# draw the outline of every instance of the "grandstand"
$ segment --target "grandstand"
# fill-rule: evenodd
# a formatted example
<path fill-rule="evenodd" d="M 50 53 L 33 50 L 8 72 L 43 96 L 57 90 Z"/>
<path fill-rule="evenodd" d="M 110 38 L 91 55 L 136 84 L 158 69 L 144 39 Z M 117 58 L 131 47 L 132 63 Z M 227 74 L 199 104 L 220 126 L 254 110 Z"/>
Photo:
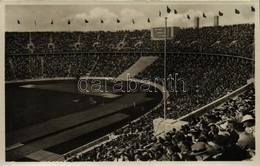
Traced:
<path fill-rule="evenodd" d="M 251 160 L 255 154 L 255 96 L 254 73 L 254 50 L 255 24 L 239 24 L 233 25 L 216 26 L 195 28 L 180 28 L 173 38 L 167 40 L 166 51 L 163 40 L 152 40 L 150 29 L 136 30 L 69 32 L 37 32 L 5 32 L 5 66 L 6 114 L 6 161 L 196 161 L 200 160 L 209 161 L 234 161 Z M 161 78 L 164 74 L 164 53 L 167 53 L 166 74 L 171 79 L 167 80 L 167 99 L 163 98 L 163 82 L 156 82 L 157 78 Z M 87 80 L 92 85 L 98 84 L 94 90 L 86 87 L 86 93 L 79 90 L 79 80 Z M 163 113 L 164 99 L 167 104 L 166 120 Z M 129 90 L 129 86 L 133 88 L 136 84 L 138 91 Z M 122 85 L 120 90 L 114 91 L 117 85 Z M 159 120 L 159 124 L 155 125 L 154 120 Z M 129 81 L 126 74 L 131 74 Z M 139 90 L 142 86 L 146 91 Z M 161 128 L 160 123 L 166 125 Z"/>

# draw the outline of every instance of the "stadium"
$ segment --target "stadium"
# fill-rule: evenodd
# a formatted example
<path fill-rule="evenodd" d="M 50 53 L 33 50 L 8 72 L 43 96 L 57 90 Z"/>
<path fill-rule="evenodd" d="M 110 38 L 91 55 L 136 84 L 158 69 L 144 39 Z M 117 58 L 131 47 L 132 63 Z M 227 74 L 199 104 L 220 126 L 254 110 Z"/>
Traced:
<path fill-rule="evenodd" d="M 69 29 L 73 23 L 72 19 L 65 20 L 68 31 L 36 31 L 39 25 L 34 22 L 34 31 L 20 31 L 24 25 L 22 18 L 16 20 L 17 31 L 5 31 L 5 117 L 6 161 L 163 161 L 233 161 L 252 160 L 255 155 L 255 86 L 254 82 L 255 30 L 255 23 L 243 23 L 228 25 L 219 25 L 224 12 L 220 10 L 213 18 L 214 26 L 201 26 L 202 19 L 207 19 L 207 13 L 201 13 L 201 16 L 185 15 L 185 19 L 194 20 L 194 25 L 190 27 L 183 27 L 167 25 L 167 18 L 179 14 L 178 8 L 174 8 L 170 5 L 166 5 L 163 12 L 159 11 L 159 18 L 165 13 L 167 17 L 161 19 L 165 22 L 165 26 L 153 27 L 146 29 L 97 30 L 76 31 Z M 234 17 L 246 12 L 254 15 L 256 8 L 252 6 L 245 5 L 246 11 L 234 8 Z M 124 19 L 114 17 L 114 22 L 120 26 Z M 87 25 L 92 23 L 87 17 L 80 21 Z M 129 22 L 136 25 L 139 21 L 132 18 Z M 106 24 L 106 19 L 100 18 L 99 24 Z M 149 16 L 145 23 L 150 24 L 153 20 Z M 56 20 L 51 20 L 50 25 L 52 30 Z"/>

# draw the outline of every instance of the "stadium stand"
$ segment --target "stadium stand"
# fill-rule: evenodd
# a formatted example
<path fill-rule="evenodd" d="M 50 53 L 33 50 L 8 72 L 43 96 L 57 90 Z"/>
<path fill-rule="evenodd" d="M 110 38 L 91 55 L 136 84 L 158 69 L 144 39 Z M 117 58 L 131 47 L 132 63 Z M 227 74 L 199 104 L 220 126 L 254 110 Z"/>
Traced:
<path fill-rule="evenodd" d="M 30 52 L 27 48 L 27 44 L 30 43 L 30 38 L 35 47 L 34 53 L 53 53 L 76 52 L 99 52 L 118 51 L 116 52 L 128 51 L 163 52 L 163 41 L 155 41 L 151 39 L 150 30 L 137 30 L 133 31 L 126 31 L 106 32 L 102 31 L 92 32 L 31 32 L 6 32 L 6 42 L 11 43 L 6 46 L 6 54 L 26 54 Z M 251 57 L 254 49 L 253 45 L 254 41 L 254 24 L 240 24 L 235 25 L 212 27 L 203 27 L 198 29 L 188 28 L 181 29 L 177 35 L 171 40 L 169 40 L 167 47 L 167 52 L 198 52 L 203 53 L 226 54 L 236 56 Z M 52 42 L 54 48 L 48 48 L 48 44 Z"/>
<path fill-rule="evenodd" d="M 254 88 L 252 87 L 243 94 L 239 95 L 237 99 L 231 99 L 225 102 L 222 106 L 207 113 L 201 117 L 190 121 L 188 125 L 183 125 L 180 131 L 173 130 L 167 133 L 165 138 L 156 138 L 153 134 L 152 126 L 147 124 L 147 121 L 156 117 L 159 112 L 158 110 L 142 118 L 138 121 L 132 123 L 128 126 L 117 131 L 113 134 L 119 135 L 114 139 L 86 153 L 80 154 L 70 159 L 70 161 L 150 161 L 154 160 L 159 161 L 194 161 L 198 160 L 213 161 L 239 161 L 251 158 L 255 150 L 254 123 L 255 114 L 254 105 Z"/>
<path fill-rule="evenodd" d="M 166 134 L 165 138 L 155 138 L 153 129 L 152 120 L 163 116 L 162 106 L 113 133 L 115 138 L 87 152 L 74 156 L 65 156 L 70 161 L 148 161 L 152 160 L 161 161 L 192 161 L 199 160 L 236 161 L 250 159 L 253 155 L 255 149 L 254 124 L 255 115 L 254 108 L 254 86 L 234 99 L 227 100 L 224 105 L 205 114 L 201 117 L 189 121 L 189 125 L 184 125 L 180 131 L 173 130 Z M 137 31 L 97 32 L 40 32 L 28 33 L 6 32 L 6 41 L 11 44 L 6 45 L 5 72 L 5 81 L 41 78 L 68 77 L 84 76 L 88 75 L 95 76 L 117 77 L 135 63 L 140 56 L 155 52 L 163 52 L 163 41 L 152 41 L 149 30 L 135 30 Z M 171 93 L 169 98 L 171 110 L 167 114 L 167 118 L 176 119 L 213 101 L 246 84 L 247 80 L 251 78 L 252 68 L 252 63 L 246 60 L 232 57 L 237 56 L 247 58 L 252 58 L 254 47 L 254 24 L 240 24 L 230 26 L 206 27 L 195 29 L 191 28 L 181 29 L 176 37 L 167 43 L 168 52 L 167 63 L 167 75 L 176 73 L 186 83 Z M 141 79 L 147 78 L 151 81 L 163 75 L 163 58 L 159 57 L 156 61 L 135 77 Z M 36 48 L 29 52 L 27 46 L 30 39 Z M 55 47 L 49 49 L 47 44 L 52 42 Z M 233 55 L 231 56 L 216 56 L 215 54 Z M 131 52 L 142 52 L 145 54 L 136 54 Z M 181 93 L 184 87 L 187 93 Z M 199 53 L 207 53 L 205 56 Z M 191 52 L 197 54 L 189 54 Z"/>

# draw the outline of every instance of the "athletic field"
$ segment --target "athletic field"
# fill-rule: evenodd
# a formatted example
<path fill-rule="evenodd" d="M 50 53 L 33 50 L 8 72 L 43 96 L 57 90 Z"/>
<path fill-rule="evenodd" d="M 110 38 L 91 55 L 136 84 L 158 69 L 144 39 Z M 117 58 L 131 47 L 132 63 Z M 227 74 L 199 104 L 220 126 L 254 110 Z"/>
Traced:
<path fill-rule="evenodd" d="M 40 161 L 49 160 L 56 157 L 105 135 L 141 116 L 157 105 L 161 101 L 162 97 L 161 93 L 157 92 L 146 93 L 141 91 L 125 93 L 121 92 L 114 92 L 111 84 L 106 87 L 107 92 L 105 93 L 91 91 L 83 93 L 78 90 L 76 80 L 66 80 L 62 81 L 46 81 L 36 82 L 14 83 L 7 83 L 5 87 L 6 102 L 6 161 L 32 161 L 36 160 Z M 101 89 L 105 89 L 104 84 Z"/>

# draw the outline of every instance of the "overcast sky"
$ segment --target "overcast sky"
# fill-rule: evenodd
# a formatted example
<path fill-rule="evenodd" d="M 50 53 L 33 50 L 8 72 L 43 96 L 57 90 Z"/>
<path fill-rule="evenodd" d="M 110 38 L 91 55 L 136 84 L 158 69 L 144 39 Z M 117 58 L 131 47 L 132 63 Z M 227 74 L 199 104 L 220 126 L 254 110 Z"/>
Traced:
<path fill-rule="evenodd" d="M 193 27 L 194 25 L 194 17 L 200 17 L 200 26 L 213 26 L 213 18 L 220 10 L 224 15 L 220 19 L 220 25 L 225 25 L 245 23 L 254 23 L 254 12 L 251 12 L 251 4 L 243 5 L 235 5 L 231 4 L 227 5 L 175 5 L 169 2 L 168 4 L 142 3 L 134 5 L 133 3 L 123 4 L 96 4 L 72 5 L 6 5 L 5 12 L 6 31 L 35 31 L 35 27 L 37 31 L 75 31 L 112 30 L 126 29 L 130 30 L 137 29 L 145 29 L 155 27 L 164 26 L 164 21 L 163 17 L 168 17 L 168 26 Z M 172 11 L 169 15 L 166 10 L 167 4 L 171 9 Z M 235 14 L 235 8 L 239 10 L 241 14 Z M 202 17 L 203 12 L 206 14 L 207 18 Z M 72 20 L 70 26 L 68 24 L 68 19 Z M 174 14 L 173 9 L 177 10 L 178 14 Z M 116 19 L 120 19 L 120 23 L 116 23 Z M 88 25 L 85 23 L 85 19 L 89 21 Z M 131 23 L 133 18 L 135 20 L 135 24 Z M 18 19 L 20 21 L 20 25 L 16 24 Z M 158 17 L 161 10 L 162 17 Z M 100 22 L 101 18 L 104 22 L 102 25 Z M 148 17 L 150 18 L 151 22 L 147 22 Z M 188 13 L 190 20 L 186 18 Z M 53 21 L 53 25 L 51 25 L 52 19 Z M 35 25 L 35 19 L 36 21 L 36 28 Z"/>

